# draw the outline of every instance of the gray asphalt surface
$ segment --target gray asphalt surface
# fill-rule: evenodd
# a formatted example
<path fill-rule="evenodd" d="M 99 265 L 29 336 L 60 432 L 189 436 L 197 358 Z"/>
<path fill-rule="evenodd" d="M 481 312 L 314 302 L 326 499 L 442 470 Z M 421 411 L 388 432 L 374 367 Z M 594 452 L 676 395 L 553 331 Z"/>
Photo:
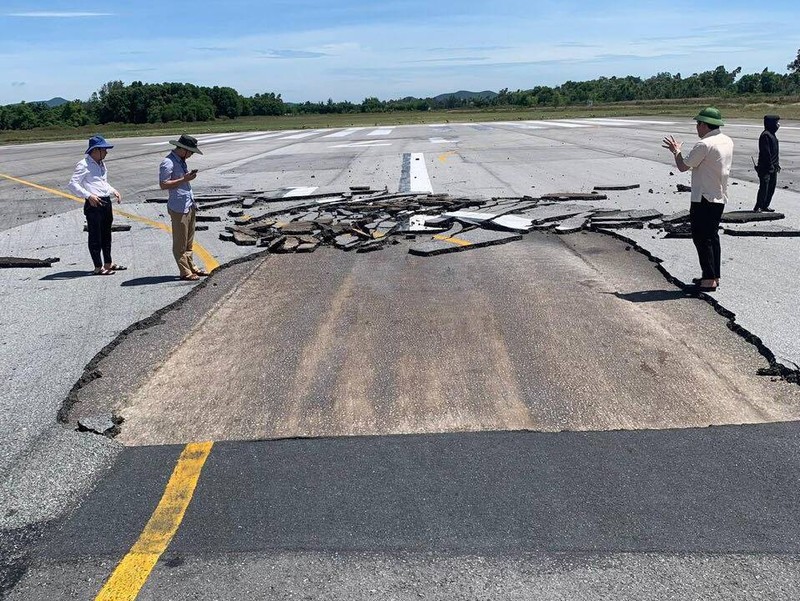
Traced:
<path fill-rule="evenodd" d="M 142 592 L 141 599 L 431 598 L 576 599 L 796 599 L 800 537 L 795 518 L 799 502 L 793 477 L 798 459 L 798 424 L 630 432 L 548 433 L 475 433 L 218 443 L 210 456 L 183 525 Z M 76 514 L 31 558 L 26 575 L 10 599 L 92 598 L 120 556 L 126 553 L 158 498 L 180 446 L 129 448 L 114 469 Z"/>
<path fill-rule="evenodd" d="M 132 231 L 115 235 L 115 259 L 132 267 L 119 279 L 77 277 L 88 267 L 79 205 L 0 178 L 0 255 L 61 256 L 63 261 L 45 273 L 5 269 L 0 275 L 4 308 L 0 380 L 3 384 L 0 430 L 5 440 L 0 456 L 0 523 L 5 535 L 24 532 L 64 514 L 114 462 L 122 447 L 101 437 L 77 434 L 55 424 L 54 415 L 87 362 L 130 324 L 183 297 L 189 288 L 169 280 L 174 271 L 166 233 L 136 222 Z M 269 138 L 243 142 L 244 135 L 230 136 L 208 143 L 205 156 L 192 162 L 202 170 L 196 188 L 204 193 L 251 188 L 277 190 L 308 186 L 337 191 L 358 184 L 397 189 L 402 153 L 423 151 L 434 191 L 473 195 L 536 195 L 557 191 L 589 191 L 594 185 L 640 183 L 640 190 L 612 194 L 605 206 L 624 208 L 656 208 L 667 213 L 687 207 L 688 197 L 673 192 L 675 183 L 688 183 L 688 175 L 678 175 L 660 141 L 664 134 L 676 133 L 689 143 L 694 135 L 692 121 L 677 123 L 579 123 L 580 127 L 546 124 L 449 124 L 442 127 L 402 127 L 376 139 L 365 129 L 343 138 L 332 138 L 329 130 L 299 139 Z M 746 328 L 761 338 L 786 366 L 799 361 L 797 322 L 794 318 L 793 261 L 800 243 L 796 239 L 724 238 L 724 282 L 717 296 Z M 163 206 L 141 203 L 155 193 L 155 173 L 160 156 L 166 153 L 165 139 L 120 140 L 110 160 L 111 180 L 127 197 L 122 208 L 152 219 L 163 219 Z M 86 146 L 75 142 L 0 148 L 0 172 L 61 189 Z M 737 143 L 731 210 L 752 208 L 756 188 L 749 160 L 761 126 L 734 122 L 727 130 Z M 797 128 L 788 122 L 781 132 L 783 171 L 774 205 L 787 214 L 787 224 L 797 225 Z M 646 232 L 633 232 L 630 238 L 662 258 L 669 272 L 684 281 L 697 274 L 690 240 L 658 241 Z M 214 227 L 199 239 L 222 264 L 249 251 L 217 241 Z M 705 564 L 711 582 L 715 573 L 722 578 L 736 563 L 764 567 L 777 560 L 765 557 L 763 562 L 731 556 L 728 560 Z M 697 562 L 675 557 L 665 560 L 673 565 L 697 567 Z M 381 559 L 352 560 L 353 567 Z M 774 469 L 790 471 L 791 466 L 783 463 Z M 276 566 L 287 560 L 291 555 L 282 554 Z"/>

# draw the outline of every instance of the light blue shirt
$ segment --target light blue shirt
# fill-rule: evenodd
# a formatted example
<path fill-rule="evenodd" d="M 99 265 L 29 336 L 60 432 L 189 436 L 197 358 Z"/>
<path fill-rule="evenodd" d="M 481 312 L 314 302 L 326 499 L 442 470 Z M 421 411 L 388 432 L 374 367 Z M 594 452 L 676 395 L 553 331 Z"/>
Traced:
<path fill-rule="evenodd" d="M 167 205 L 169 210 L 177 213 L 188 214 L 192 208 L 196 206 L 191 186 L 189 182 L 185 182 L 177 186 L 168 190 L 169 196 Z M 162 182 L 179 179 L 189 172 L 186 162 L 182 159 L 173 151 L 161 162 L 159 172 L 160 182 Z"/>

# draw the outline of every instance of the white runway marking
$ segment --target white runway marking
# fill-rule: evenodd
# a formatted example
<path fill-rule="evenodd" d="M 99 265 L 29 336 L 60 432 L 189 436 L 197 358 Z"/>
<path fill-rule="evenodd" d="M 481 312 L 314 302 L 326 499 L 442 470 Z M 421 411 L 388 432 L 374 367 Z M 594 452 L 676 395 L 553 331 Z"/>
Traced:
<path fill-rule="evenodd" d="M 639 125 L 675 125 L 677 122 L 667 121 L 644 120 L 626 119 L 602 118 L 592 118 L 588 119 L 581 119 L 569 120 L 574 122 L 595 123 L 602 125 L 616 126 Z"/>
<path fill-rule="evenodd" d="M 350 128 L 339 131 L 323 136 L 325 138 L 334 138 L 345 137 L 350 135 L 358 131 L 363 128 L 359 128 Z"/>
<path fill-rule="evenodd" d="M 313 194 L 319 187 L 295 187 L 285 194 L 283 197 L 284 198 L 299 196 L 303 196 Z"/>
<path fill-rule="evenodd" d="M 369 140 L 361 141 L 335 145 L 331 146 L 333 148 L 364 147 L 385 146 L 391 146 L 392 142 L 387 141 Z"/>
<path fill-rule="evenodd" d="M 281 140 L 296 139 L 300 139 L 315 135 L 319 133 L 316 129 L 315 131 L 311 131 L 299 133 L 279 138 Z"/>
<path fill-rule="evenodd" d="M 427 170 L 423 153 L 411 153 L 410 160 L 410 192 L 423 192 L 432 193 L 433 191 L 430 179 Z"/>
<path fill-rule="evenodd" d="M 393 128 L 379 128 L 366 135 L 371 136 L 385 136 L 390 135 L 393 130 Z"/>
<path fill-rule="evenodd" d="M 198 144 L 204 144 L 215 143 L 220 141 L 224 141 L 234 136 L 240 136 L 244 134 L 241 132 L 232 132 L 234 133 L 221 134 L 205 138 L 198 138 Z"/>
<path fill-rule="evenodd" d="M 240 138 L 236 141 L 255 141 L 279 136 L 284 135 L 289 133 L 293 133 L 299 130 L 288 130 L 286 131 L 274 132 Z"/>
<path fill-rule="evenodd" d="M 457 139 L 447 139 L 436 137 L 434 138 L 429 138 L 429 142 L 433 144 L 434 144 L 457 143 L 461 141 Z"/>

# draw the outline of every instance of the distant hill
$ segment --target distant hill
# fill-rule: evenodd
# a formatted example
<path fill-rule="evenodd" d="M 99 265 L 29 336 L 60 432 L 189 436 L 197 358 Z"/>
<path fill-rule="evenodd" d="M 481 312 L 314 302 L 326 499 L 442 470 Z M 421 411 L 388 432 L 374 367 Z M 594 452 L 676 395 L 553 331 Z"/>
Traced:
<path fill-rule="evenodd" d="M 445 102 L 449 97 L 454 97 L 459 100 L 488 99 L 494 99 L 498 94 L 491 91 L 474 92 L 466 91 L 458 91 L 458 92 L 442 94 L 436 96 L 432 99 L 438 102 Z"/>
<path fill-rule="evenodd" d="M 69 101 L 61 97 L 56 97 L 46 101 L 40 101 L 47 105 L 50 108 L 57 107 L 69 102 Z"/>

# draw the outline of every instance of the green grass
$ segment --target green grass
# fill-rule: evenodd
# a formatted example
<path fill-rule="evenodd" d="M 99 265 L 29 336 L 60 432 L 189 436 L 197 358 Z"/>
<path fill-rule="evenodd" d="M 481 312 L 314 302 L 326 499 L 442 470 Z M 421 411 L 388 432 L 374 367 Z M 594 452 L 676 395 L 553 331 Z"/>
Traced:
<path fill-rule="evenodd" d="M 488 109 L 415 112 L 374 113 L 367 114 L 243 117 L 235 119 L 222 119 L 210 122 L 131 125 L 113 123 L 76 128 L 37 128 L 32 130 L 0 132 L 0 144 L 27 143 L 58 140 L 87 139 L 99 131 L 107 138 L 166 135 L 284 130 L 439 123 L 478 122 L 571 118 L 657 116 L 691 119 L 701 107 L 712 105 L 719 107 L 725 118 L 761 119 L 765 113 L 779 113 L 783 119 L 800 119 L 800 98 L 766 98 L 728 99 L 714 98 L 620 103 L 586 106 Z"/>

